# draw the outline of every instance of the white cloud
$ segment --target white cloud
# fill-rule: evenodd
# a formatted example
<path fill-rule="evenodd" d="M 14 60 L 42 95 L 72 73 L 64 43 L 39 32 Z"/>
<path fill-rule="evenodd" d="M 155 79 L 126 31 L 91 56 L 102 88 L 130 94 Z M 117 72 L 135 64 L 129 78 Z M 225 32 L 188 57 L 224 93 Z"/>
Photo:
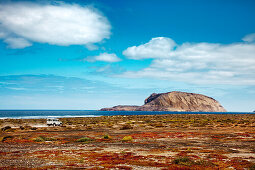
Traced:
<path fill-rule="evenodd" d="M 94 44 L 89 43 L 85 45 L 87 49 L 93 51 L 94 50 L 98 50 L 98 46 L 97 46 Z"/>
<path fill-rule="evenodd" d="M 112 62 L 118 62 L 122 60 L 115 55 L 117 54 L 111 53 L 113 54 L 105 53 L 101 53 L 100 55 L 96 56 L 92 56 L 82 59 L 82 61 L 94 62 L 97 61 Z"/>
<path fill-rule="evenodd" d="M 7 87 L 7 89 L 16 90 L 20 91 L 20 90 L 24 91 L 22 90 L 28 90 L 30 89 L 23 88 L 19 88 L 11 87 Z"/>
<path fill-rule="evenodd" d="M 7 36 L 5 31 L 1 31 L 1 28 L 0 30 L 0 37 L 1 39 L 6 37 Z"/>
<path fill-rule="evenodd" d="M 72 5 L 68 4 L 61 3 L 53 5 L 51 4 L 46 4 L 26 3 L 9 3 L 0 5 L 0 32 L 6 36 L 1 38 L 11 38 L 16 37 L 26 39 L 27 41 L 45 43 L 64 46 L 71 45 L 83 45 L 96 43 L 101 41 L 106 38 L 109 38 L 111 26 L 106 17 L 105 17 L 94 9 L 90 7 L 85 6 L 81 6 L 73 4 Z"/>
<path fill-rule="evenodd" d="M 242 40 L 248 42 L 254 42 L 255 40 L 255 33 L 251 33 L 253 34 L 249 34 L 245 36 Z"/>
<path fill-rule="evenodd" d="M 152 38 L 148 43 L 137 46 L 133 46 L 128 48 L 124 51 L 123 50 L 123 55 L 127 56 L 128 58 L 133 59 L 140 60 L 138 59 L 157 58 L 165 58 L 169 56 L 171 52 L 171 51 L 175 46 L 176 45 L 174 41 L 172 39 L 164 37 L 159 37 L 155 38 Z"/>
<path fill-rule="evenodd" d="M 7 38 L 3 41 L 9 44 L 8 47 L 10 48 L 19 49 L 31 46 L 32 44 L 30 42 L 23 38 Z"/>
<path fill-rule="evenodd" d="M 126 77 L 137 78 L 146 77 L 150 78 L 163 79 L 199 84 L 218 84 L 255 85 L 255 43 L 236 43 L 225 45 L 221 44 L 207 43 L 184 43 L 184 44 L 177 46 L 176 49 L 168 49 L 172 51 L 165 53 L 169 57 L 161 58 L 155 57 L 150 66 L 139 71 L 131 71 L 125 72 L 122 76 Z"/>

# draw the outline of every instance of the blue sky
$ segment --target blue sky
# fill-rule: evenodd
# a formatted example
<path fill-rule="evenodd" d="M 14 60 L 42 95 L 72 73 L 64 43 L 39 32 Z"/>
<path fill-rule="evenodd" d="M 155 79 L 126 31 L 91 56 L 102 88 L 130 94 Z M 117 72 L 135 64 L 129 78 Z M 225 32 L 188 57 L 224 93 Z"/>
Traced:
<path fill-rule="evenodd" d="M 196 0 L 192 1 L 184 0 L 141 0 L 137 1 L 121 0 L 88 0 L 80 1 L 76 0 L 56 1 L 12 1 L 0 1 L 0 109 L 99 109 L 103 107 L 109 107 L 120 104 L 142 105 L 145 98 L 155 92 L 183 91 L 204 94 L 212 97 L 219 101 L 228 111 L 255 111 L 255 2 L 251 0 Z"/>

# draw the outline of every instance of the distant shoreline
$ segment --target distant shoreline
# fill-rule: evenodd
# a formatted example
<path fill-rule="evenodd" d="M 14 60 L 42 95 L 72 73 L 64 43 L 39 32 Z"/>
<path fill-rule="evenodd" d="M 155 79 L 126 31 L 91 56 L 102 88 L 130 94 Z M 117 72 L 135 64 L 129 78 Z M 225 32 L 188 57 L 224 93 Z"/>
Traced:
<path fill-rule="evenodd" d="M 49 117 L 65 118 L 88 117 L 110 116 L 125 115 L 155 115 L 174 114 L 225 114 L 255 114 L 254 112 L 183 112 L 177 111 L 179 112 L 161 111 L 107 111 L 87 110 L 0 110 L 0 119 L 45 119 Z"/>

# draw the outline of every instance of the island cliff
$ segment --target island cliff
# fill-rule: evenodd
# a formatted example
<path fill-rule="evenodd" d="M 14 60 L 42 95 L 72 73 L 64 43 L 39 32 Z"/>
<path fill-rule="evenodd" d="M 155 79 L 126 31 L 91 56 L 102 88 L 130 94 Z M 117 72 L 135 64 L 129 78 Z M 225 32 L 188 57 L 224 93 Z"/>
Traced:
<path fill-rule="evenodd" d="M 115 106 L 111 108 L 104 108 L 100 110 L 102 111 L 188 111 L 209 112 L 226 112 L 226 111 L 223 106 L 221 106 L 219 102 L 212 98 L 204 95 L 199 94 L 182 92 L 176 91 L 171 91 L 173 92 L 155 94 L 157 93 L 155 93 L 151 94 L 148 98 L 145 99 L 144 104 L 145 105 L 139 106 L 133 106 L 123 105 Z"/>

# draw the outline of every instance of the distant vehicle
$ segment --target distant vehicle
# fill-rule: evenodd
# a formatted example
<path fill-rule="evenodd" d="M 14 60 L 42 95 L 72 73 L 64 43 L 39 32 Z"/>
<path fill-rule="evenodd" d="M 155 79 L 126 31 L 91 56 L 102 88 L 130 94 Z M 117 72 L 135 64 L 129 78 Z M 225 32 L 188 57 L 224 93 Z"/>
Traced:
<path fill-rule="evenodd" d="M 56 118 L 48 118 L 47 121 L 47 125 L 50 126 L 62 126 L 62 122 L 58 119 Z"/>

